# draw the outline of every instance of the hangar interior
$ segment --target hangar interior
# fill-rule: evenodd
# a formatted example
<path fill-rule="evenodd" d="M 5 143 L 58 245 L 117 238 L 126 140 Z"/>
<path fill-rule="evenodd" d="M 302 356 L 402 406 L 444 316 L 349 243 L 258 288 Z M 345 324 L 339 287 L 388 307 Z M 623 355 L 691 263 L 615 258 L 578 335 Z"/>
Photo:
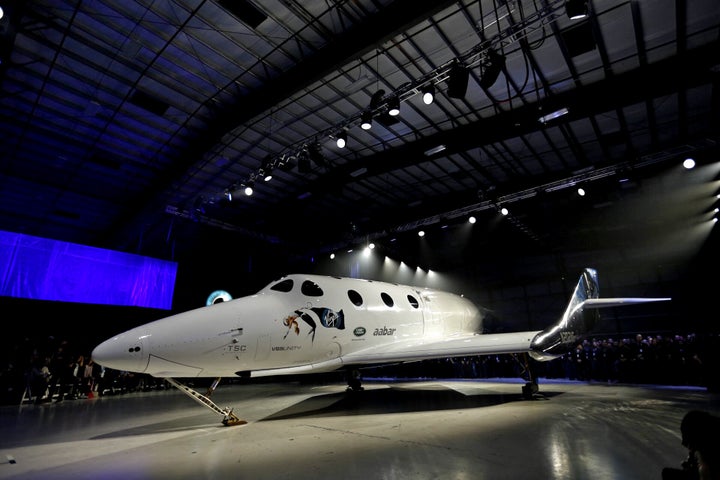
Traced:
<path fill-rule="evenodd" d="M 672 296 L 676 301 L 661 313 L 615 313 L 607 331 L 702 329 L 708 327 L 716 261 L 718 235 L 712 225 L 718 178 L 720 9 L 714 0 L 474 1 L 243 1 L 201 0 L 68 2 L 3 0 L 0 20 L 2 159 L 0 170 L 0 224 L 5 231 L 154 257 L 179 263 L 173 311 L 201 306 L 210 292 L 220 287 L 238 296 L 253 292 L 286 273 L 303 272 L 365 277 L 427 286 L 429 270 L 438 274 L 437 285 L 463 293 L 496 312 L 508 329 L 544 326 L 556 316 L 582 267 L 598 268 L 605 294 Z M 111 310 L 91 306 L 19 301 L 2 297 L 7 307 L 32 311 L 36 321 L 52 324 L 59 314 L 76 319 L 67 327 L 104 334 L 167 312 Z M 364 261 L 353 256 L 372 242 L 376 260 Z M 697 163 L 691 172 L 680 166 L 688 157 Z M 435 98 L 428 105 L 423 98 L 432 89 Z M 388 269 L 386 258 L 404 266 Z"/>
<path fill-rule="evenodd" d="M 163 316 L 204 305 L 210 293 L 222 288 L 237 297 L 253 293 L 286 273 L 312 273 L 356 277 L 440 288 L 463 294 L 493 312 L 492 332 L 543 329 L 560 315 L 583 267 L 599 270 L 602 296 L 672 297 L 672 302 L 604 312 L 599 335 L 717 335 L 718 195 L 720 179 L 720 3 L 715 0 L 0 0 L 0 231 L 177 262 L 177 277 L 170 309 L 33 300 L 0 296 L 6 327 L 2 346 L 8 360 L 30 342 L 69 339 L 79 348 L 90 348 L 113 334 Z M 98 478 L 98 472 L 125 478 L 297 478 L 298 471 L 324 478 L 658 478 L 662 466 L 678 466 L 684 455 L 677 426 L 685 410 L 696 408 L 719 412 L 717 394 L 685 384 L 680 390 L 577 381 L 552 383 L 534 400 L 523 400 L 516 385 L 464 381 L 457 378 L 408 384 L 382 380 L 368 386 L 364 403 L 346 399 L 338 383 L 228 385 L 218 390 L 219 399 L 240 406 L 251 422 L 237 429 L 222 429 L 178 391 L 159 389 L 40 405 L 2 406 L 2 478 Z M 10 263 L 15 245 L 2 245 L 0 259 Z"/>

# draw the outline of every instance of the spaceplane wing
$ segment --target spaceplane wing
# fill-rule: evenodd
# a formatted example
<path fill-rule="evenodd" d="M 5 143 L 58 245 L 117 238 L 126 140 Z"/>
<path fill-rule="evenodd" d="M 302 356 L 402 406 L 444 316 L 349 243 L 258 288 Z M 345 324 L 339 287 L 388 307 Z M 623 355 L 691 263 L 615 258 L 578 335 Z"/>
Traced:
<path fill-rule="evenodd" d="M 552 360 L 572 350 L 593 328 L 599 319 L 598 308 L 671 300 L 667 298 L 600 298 L 596 269 L 586 268 L 582 273 L 566 308 L 559 320 L 544 330 L 507 333 L 483 334 L 484 311 L 464 297 L 444 291 L 368 280 L 316 275 L 293 274 L 272 282 L 256 294 L 209 305 L 154 321 L 119 334 L 101 343 L 92 352 L 93 361 L 107 368 L 145 374 L 164 379 L 200 403 L 223 416 L 223 425 L 246 424 L 229 409 L 219 407 L 209 398 L 222 377 L 254 377 L 316 373 L 344 370 L 348 372 L 348 391 L 362 390 L 360 370 L 364 367 L 449 357 L 492 354 L 526 354 L 538 361 Z M 176 380 L 190 377 L 211 377 L 217 379 L 205 395 Z M 535 379 L 529 378 L 522 391 L 527 397 L 538 391 Z"/>

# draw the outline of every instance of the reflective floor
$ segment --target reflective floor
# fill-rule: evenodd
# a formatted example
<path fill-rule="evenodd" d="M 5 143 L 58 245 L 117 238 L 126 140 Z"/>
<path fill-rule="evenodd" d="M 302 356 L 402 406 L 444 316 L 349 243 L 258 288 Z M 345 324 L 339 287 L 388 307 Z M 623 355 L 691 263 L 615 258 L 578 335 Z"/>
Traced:
<path fill-rule="evenodd" d="M 533 400 L 522 399 L 520 382 L 499 380 L 391 382 L 365 380 L 365 391 L 347 395 L 344 384 L 314 385 L 293 382 L 219 386 L 212 398 L 222 407 L 233 406 L 236 414 L 249 422 L 245 425 L 225 427 L 220 417 L 175 389 L 134 393 L 37 405 L 0 407 L 0 478 L 53 479 L 226 479 L 506 479 L 660 479 L 663 466 L 678 467 L 687 454 L 680 443 L 679 424 L 689 409 L 704 409 L 720 415 L 720 397 L 703 389 L 613 385 L 541 381 L 540 391 Z"/>

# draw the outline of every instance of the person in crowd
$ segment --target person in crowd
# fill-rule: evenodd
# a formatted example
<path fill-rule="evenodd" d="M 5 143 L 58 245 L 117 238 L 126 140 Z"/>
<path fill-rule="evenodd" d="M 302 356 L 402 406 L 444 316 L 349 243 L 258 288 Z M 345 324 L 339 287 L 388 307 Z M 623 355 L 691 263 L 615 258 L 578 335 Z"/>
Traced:
<path fill-rule="evenodd" d="M 29 373 L 28 384 L 34 403 L 38 404 L 52 400 L 48 392 L 49 383 L 51 376 L 51 372 L 49 368 L 49 359 L 40 357 L 39 355 L 35 355 L 31 362 L 31 367 Z"/>

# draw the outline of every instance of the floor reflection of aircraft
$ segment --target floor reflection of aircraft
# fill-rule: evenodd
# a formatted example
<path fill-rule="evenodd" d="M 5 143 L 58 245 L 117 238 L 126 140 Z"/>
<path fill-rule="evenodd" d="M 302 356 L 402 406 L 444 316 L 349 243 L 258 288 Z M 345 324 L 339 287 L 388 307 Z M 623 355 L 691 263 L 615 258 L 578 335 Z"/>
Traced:
<path fill-rule="evenodd" d="M 447 357 L 490 354 L 526 354 L 538 361 L 549 361 L 572 350 L 592 329 L 599 319 L 598 308 L 667 300 L 669 298 L 599 298 L 597 271 L 587 267 L 582 273 L 564 313 L 556 323 L 541 331 L 483 334 L 483 311 L 466 298 L 447 292 L 368 280 L 312 275 L 289 275 L 271 283 L 256 294 L 210 305 L 145 324 L 110 338 L 96 347 L 91 355 L 94 361 L 108 368 L 147 374 L 164 379 L 221 416 L 225 425 L 245 424 L 229 408 L 221 409 L 209 398 L 223 376 L 255 377 L 327 372 L 341 370 L 348 371 L 348 391 L 362 390 L 360 370 L 364 367 Z M 210 377 L 216 379 L 205 395 L 175 380 L 190 377 Z M 530 396 L 539 390 L 528 369 L 523 394 Z"/>

